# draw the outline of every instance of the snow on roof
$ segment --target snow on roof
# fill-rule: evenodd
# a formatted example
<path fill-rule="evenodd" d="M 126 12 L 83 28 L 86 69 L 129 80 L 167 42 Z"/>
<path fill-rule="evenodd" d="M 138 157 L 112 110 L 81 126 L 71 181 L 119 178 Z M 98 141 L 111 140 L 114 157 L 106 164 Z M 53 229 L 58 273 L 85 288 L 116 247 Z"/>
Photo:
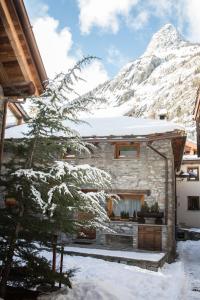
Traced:
<path fill-rule="evenodd" d="M 195 160 L 200 160 L 200 156 L 199 158 L 197 155 L 184 155 L 183 157 L 183 161 L 185 161 L 190 160 L 188 161 L 192 160 L 197 161 Z"/>
<path fill-rule="evenodd" d="M 167 109 L 161 109 L 158 111 L 158 115 L 167 115 Z"/>
<path fill-rule="evenodd" d="M 163 120 L 156 120 L 148 119 L 136 118 L 125 116 L 119 116 L 121 117 L 93 118 L 89 118 L 82 120 L 88 123 L 74 124 L 66 121 L 66 126 L 79 132 L 80 136 L 85 137 L 94 137 L 121 136 L 128 136 L 132 135 L 137 136 L 144 136 L 157 133 L 161 133 L 172 132 L 176 130 L 184 131 L 184 127 L 180 125 Z M 6 139 L 13 138 L 24 138 L 24 133 L 28 132 L 28 124 L 23 124 L 21 125 L 6 129 L 5 136 Z M 65 135 L 61 132 L 55 135 L 59 136 L 63 136 Z"/>

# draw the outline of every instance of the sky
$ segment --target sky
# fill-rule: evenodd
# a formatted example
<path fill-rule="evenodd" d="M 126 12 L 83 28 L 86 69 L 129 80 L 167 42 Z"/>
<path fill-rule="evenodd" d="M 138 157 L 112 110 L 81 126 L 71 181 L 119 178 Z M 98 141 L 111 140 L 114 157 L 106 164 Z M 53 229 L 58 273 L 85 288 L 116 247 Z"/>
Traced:
<path fill-rule="evenodd" d="M 153 34 L 167 23 L 172 23 L 187 40 L 194 42 L 200 42 L 200 19 L 199 15 L 200 7 L 200 0 L 95 0 L 24 0 L 33 29 L 40 52 L 49 78 L 53 78 L 57 73 L 66 71 L 84 56 L 91 55 L 100 58 L 100 60 L 95 60 L 83 70 L 82 77 L 86 80 L 77 87 L 80 94 L 87 92 L 105 81 L 114 77 L 124 65 L 142 55 L 146 48 Z"/>

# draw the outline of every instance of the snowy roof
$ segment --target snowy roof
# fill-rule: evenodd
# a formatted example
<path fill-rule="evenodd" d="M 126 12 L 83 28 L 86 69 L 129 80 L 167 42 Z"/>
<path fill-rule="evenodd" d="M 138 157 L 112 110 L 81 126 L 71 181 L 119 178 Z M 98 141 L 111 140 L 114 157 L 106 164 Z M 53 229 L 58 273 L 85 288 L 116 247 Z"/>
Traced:
<path fill-rule="evenodd" d="M 183 161 L 188 161 L 186 160 L 191 161 L 191 160 L 194 161 L 199 160 L 200 162 L 200 157 L 199 157 L 196 155 L 184 155 L 183 157 Z"/>
<path fill-rule="evenodd" d="M 88 118 L 83 120 L 88 123 L 75 124 L 66 122 L 66 126 L 79 132 L 80 136 L 85 137 L 95 137 L 122 136 L 144 136 L 152 134 L 161 133 L 172 132 L 176 130 L 184 131 L 184 127 L 180 125 L 163 120 L 156 120 L 148 119 L 136 118 L 125 116 L 119 116 L 121 117 L 99 118 Z M 25 133 L 28 131 L 28 124 L 23 124 L 21 125 L 6 129 L 5 136 L 6 139 L 13 138 L 23 138 Z M 63 136 L 65 135 L 61 132 L 55 135 L 59 136 Z"/>

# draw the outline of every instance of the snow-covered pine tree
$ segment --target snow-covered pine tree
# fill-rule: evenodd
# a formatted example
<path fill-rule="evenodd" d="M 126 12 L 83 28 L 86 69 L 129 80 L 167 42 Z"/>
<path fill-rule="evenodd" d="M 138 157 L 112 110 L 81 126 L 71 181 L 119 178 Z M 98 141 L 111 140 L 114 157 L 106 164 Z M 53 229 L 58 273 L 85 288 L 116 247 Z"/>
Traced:
<path fill-rule="evenodd" d="M 0 210 L 1 226 L 1 242 L 0 258 L 3 262 L 1 270 L 1 295 L 5 295 L 5 288 L 8 280 L 17 286 L 32 287 L 45 282 L 50 283 L 59 279 L 62 283 L 69 284 L 69 279 L 51 271 L 49 262 L 39 255 L 42 248 L 50 249 L 52 245 L 52 238 L 59 233 L 72 234 L 82 225 L 95 228 L 102 228 L 108 219 L 104 206 L 106 199 L 104 189 L 110 185 L 110 176 L 103 171 L 88 165 L 72 165 L 61 159 L 69 148 L 78 153 L 90 150 L 93 146 L 84 142 L 78 134 L 70 129 L 70 122 L 80 123 L 79 113 L 90 109 L 91 105 L 104 100 L 91 97 L 83 98 L 79 97 L 74 89 L 74 83 L 80 79 L 79 75 L 83 66 L 91 61 L 94 57 L 87 57 L 80 61 L 66 74 L 61 73 L 49 82 L 44 93 L 41 97 L 35 97 L 31 99 L 36 110 L 36 114 L 28 125 L 29 129 L 23 140 L 7 142 L 7 150 L 14 154 L 13 159 L 8 162 L 2 180 L 5 195 L 16 199 L 15 207 L 6 207 Z M 77 212 L 82 212 L 91 217 L 79 221 L 74 217 Z M 86 193 L 82 191 L 83 186 L 98 191 Z"/>

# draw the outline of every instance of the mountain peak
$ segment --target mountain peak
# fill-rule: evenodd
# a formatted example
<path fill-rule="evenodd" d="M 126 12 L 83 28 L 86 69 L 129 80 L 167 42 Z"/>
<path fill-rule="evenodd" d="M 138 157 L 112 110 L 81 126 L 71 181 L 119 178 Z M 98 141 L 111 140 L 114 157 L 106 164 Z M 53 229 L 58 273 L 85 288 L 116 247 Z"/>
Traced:
<path fill-rule="evenodd" d="M 172 48 L 170 49 L 177 48 L 180 44 L 185 43 L 184 39 L 182 37 L 175 27 L 171 24 L 165 24 L 160 30 L 154 34 L 148 46 L 145 54 L 147 53 L 149 54 L 154 52 L 157 50 L 165 49 Z"/>

